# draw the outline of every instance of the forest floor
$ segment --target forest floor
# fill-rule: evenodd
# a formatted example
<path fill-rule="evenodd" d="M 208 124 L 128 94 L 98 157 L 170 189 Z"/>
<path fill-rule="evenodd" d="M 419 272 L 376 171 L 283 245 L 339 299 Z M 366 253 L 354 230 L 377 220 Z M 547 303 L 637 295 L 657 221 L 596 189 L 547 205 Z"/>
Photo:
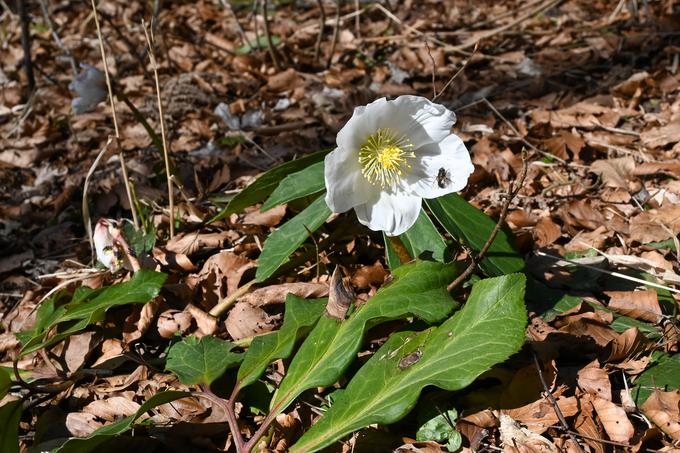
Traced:
<path fill-rule="evenodd" d="M 161 2 L 154 13 L 151 2 L 100 1 L 98 7 L 108 66 L 117 91 L 115 125 L 108 100 L 89 113 L 73 114 L 70 84 L 83 63 L 104 70 L 90 2 L 26 0 L 34 87 L 32 92 L 25 69 L 20 13 L 1 2 L 0 29 L 0 362 L 9 371 L 14 365 L 28 383 L 7 393 L 0 404 L 24 398 L 19 430 L 20 448 L 50 449 L 70 437 L 86 437 L 100 427 L 136 412 L 142 403 L 162 389 L 197 391 L 157 364 L 177 336 L 211 336 L 238 341 L 279 328 L 285 292 L 307 297 L 327 296 L 330 270 L 340 263 L 362 301 L 374 294 L 390 277 L 382 237 L 358 225 L 352 212 L 329 221 L 328 230 L 345 229 L 305 261 L 238 300 L 230 312 L 214 317 L 208 312 L 252 278 L 261 248 L 271 231 L 291 217 L 298 207 L 282 205 L 262 214 L 256 205 L 208 224 L 233 196 L 269 168 L 313 152 L 335 147 L 335 135 L 357 107 L 382 97 L 416 94 L 435 100 L 457 113 L 454 129 L 469 149 L 476 169 L 461 197 L 497 220 L 508 188 L 522 170 L 524 149 L 529 165 L 523 186 L 509 206 L 506 222 L 526 263 L 528 322 L 524 351 L 480 377 L 470 388 L 453 393 L 428 391 L 457 411 L 463 449 L 478 451 L 678 451 L 680 424 L 679 288 L 680 280 L 680 6 L 671 0 L 614 2 L 575 0 L 340 2 L 272 1 L 266 18 L 250 1 Z M 123 155 L 146 232 L 149 253 L 139 257 L 142 265 L 169 274 L 161 295 L 150 304 L 119 307 L 96 325 L 61 343 L 24 355 L 17 334 L 32 327 L 38 307 L 55 294 L 70 294 L 82 284 L 98 289 L 130 279 L 129 271 L 113 273 L 94 265 L 83 213 L 85 186 L 90 220 L 132 218 L 119 158 Z M 146 428 L 114 440 L 115 448 L 184 451 L 226 451 L 234 446 L 219 403 L 200 398 L 157 407 L 163 429 Z M 370 428 L 336 446 L 347 451 L 444 451 L 444 445 L 417 441 L 413 418 L 392 425 Z M 140 115 L 161 136 L 154 71 L 147 52 L 143 22 L 152 23 L 168 145 L 175 176 L 176 234 L 170 239 L 166 177 L 162 152 L 139 120 Z M 308 426 L 325 390 L 320 388 L 290 407 L 267 440 L 266 448 L 283 452 Z M 362 354 L 370 354 L 386 337 L 386 330 L 368 332 Z M 260 417 L 241 408 L 241 431 L 252 435 Z M 510 442 L 503 415 L 518 422 Z M 273 375 L 286 373 L 286 361 L 279 361 Z M 120 138 L 107 146 L 117 127 Z M 453 258 L 465 261 L 465 249 Z"/>

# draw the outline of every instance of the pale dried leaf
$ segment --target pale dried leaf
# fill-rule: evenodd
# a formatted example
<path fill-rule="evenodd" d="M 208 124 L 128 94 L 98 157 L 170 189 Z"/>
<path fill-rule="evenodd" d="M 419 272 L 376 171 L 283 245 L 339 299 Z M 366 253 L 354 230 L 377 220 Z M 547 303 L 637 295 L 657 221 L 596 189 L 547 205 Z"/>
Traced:
<path fill-rule="evenodd" d="M 628 443 L 634 433 L 634 428 L 623 409 L 612 402 L 599 397 L 593 397 L 592 403 L 599 418 L 602 423 L 609 438 L 614 441 Z"/>
<path fill-rule="evenodd" d="M 664 432 L 676 441 L 680 441 L 680 391 L 676 390 L 667 392 L 655 389 L 654 393 L 649 397 L 641 407 L 642 412 Z"/>

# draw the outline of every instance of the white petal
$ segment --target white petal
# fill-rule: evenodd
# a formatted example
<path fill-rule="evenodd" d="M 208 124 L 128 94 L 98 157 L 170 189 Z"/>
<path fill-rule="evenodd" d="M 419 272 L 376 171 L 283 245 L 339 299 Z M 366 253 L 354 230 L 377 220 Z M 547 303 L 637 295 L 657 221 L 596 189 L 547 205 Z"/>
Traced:
<path fill-rule="evenodd" d="M 432 144 L 415 151 L 418 161 L 405 179 L 411 193 L 427 199 L 434 198 L 453 192 L 458 192 L 466 186 L 469 176 L 473 173 L 474 169 L 469 153 L 462 140 L 456 134 L 451 134 L 438 144 Z"/>
<path fill-rule="evenodd" d="M 325 199 L 327 204 L 332 211 L 338 213 L 344 212 L 369 200 L 378 189 L 370 184 L 361 173 L 361 167 L 356 153 L 346 149 L 338 147 L 325 157 L 324 168 L 325 183 L 327 191 Z"/>
<path fill-rule="evenodd" d="M 416 148 L 432 143 L 440 142 L 450 134 L 450 130 L 456 120 L 455 113 L 440 104 L 433 103 L 426 98 L 418 96 L 405 95 L 397 98 L 393 103 L 396 111 L 386 118 L 394 123 L 393 128 L 399 131 L 408 137 Z"/>
<path fill-rule="evenodd" d="M 420 211 L 422 202 L 420 197 L 401 192 L 389 193 L 385 191 L 381 191 L 376 199 L 355 207 L 358 220 L 364 225 L 375 231 L 383 231 L 389 236 L 396 236 L 401 234 L 408 230 L 416 221 Z"/>
<path fill-rule="evenodd" d="M 456 119 L 455 114 L 440 104 L 436 104 L 423 97 L 406 95 L 391 101 L 381 98 L 363 107 L 356 108 L 351 118 L 339 132 L 336 141 L 338 146 L 358 153 L 359 149 L 369 136 L 375 133 L 378 129 L 387 128 L 407 137 L 416 148 L 443 140 L 449 133 Z"/>

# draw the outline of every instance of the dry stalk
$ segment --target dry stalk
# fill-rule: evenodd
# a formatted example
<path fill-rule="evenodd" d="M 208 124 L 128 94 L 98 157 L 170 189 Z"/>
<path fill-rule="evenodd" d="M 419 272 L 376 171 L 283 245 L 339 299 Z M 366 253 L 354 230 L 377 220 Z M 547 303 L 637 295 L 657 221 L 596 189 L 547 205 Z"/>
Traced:
<path fill-rule="evenodd" d="M 549 388 L 545 380 L 540 362 L 535 352 L 532 350 L 533 361 L 546 396 L 550 401 L 557 416 L 565 432 L 567 433 L 579 452 L 580 453 L 585 453 L 573 434 L 572 434 L 555 398 Z"/>
<path fill-rule="evenodd" d="M 120 141 L 120 134 L 114 100 L 111 80 L 100 26 L 96 7 L 95 0 L 91 0 L 91 4 L 97 32 L 102 60 L 104 68 L 105 76 L 113 119 L 116 141 Z M 135 207 L 133 197 L 122 148 L 119 148 L 119 157 L 124 184 L 133 219 L 133 222 L 136 229 L 140 227 L 139 221 Z M 117 148 L 120 144 L 116 143 Z"/>
<path fill-rule="evenodd" d="M 322 0 L 317 0 L 317 2 L 320 12 L 319 32 L 317 38 L 315 46 L 314 56 L 314 60 L 315 64 L 318 64 L 320 55 L 320 49 L 325 27 L 326 18 L 325 11 Z"/>
<path fill-rule="evenodd" d="M 31 94 L 35 89 L 35 79 L 33 71 L 33 64 L 31 56 L 31 52 L 30 21 L 27 8 L 27 0 L 17 0 L 21 29 L 21 41 L 23 49 L 23 63 L 27 78 L 28 90 Z"/>
<path fill-rule="evenodd" d="M 522 153 L 522 160 L 523 164 L 522 169 L 516 180 L 511 183 L 498 220 L 486 242 L 476 256 L 471 256 L 471 262 L 462 274 L 459 275 L 453 282 L 448 285 L 447 290 L 451 292 L 466 280 L 474 271 L 477 265 L 485 256 L 503 225 L 507 216 L 510 203 L 511 203 L 523 186 L 527 174 L 528 166 L 527 158 L 524 151 Z"/>
<path fill-rule="evenodd" d="M 169 219 L 170 239 L 174 238 L 174 220 L 175 212 L 174 207 L 173 184 L 173 180 L 170 168 L 167 139 L 165 129 L 165 123 L 158 72 L 158 67 L 154 51 L 154 35 L 152 29 L 150 35 L 144 20 L 142 24 L 148 48 L 148 52 L 154 75 L 156 89 L 159 118 L 161 132 L 163 155 L 166 173 L 170 214 Z"/>
<path fill-rule="evenodd" d="M 336 9 L 335 24 L 332 39 L 330 50 L 327 59 L 326 65 L 326 69 L 329 69 L 331 65 L 333 54 L 334 54 L 338 39 L 339 36 L 340 22 L 341 0 L 336 0 Z"/>
<path fill-rule="evenodd" d="M 269 25 L 268 13 L 267 4 L 267 0 L 261 0 L 261 7 L 263 16 L 265 37 L 267 41 L 268 49 L 273 64 L 276 70 L 280 72 L 281 68 L 278 59 L 275 47 L 272 41 Z"/>

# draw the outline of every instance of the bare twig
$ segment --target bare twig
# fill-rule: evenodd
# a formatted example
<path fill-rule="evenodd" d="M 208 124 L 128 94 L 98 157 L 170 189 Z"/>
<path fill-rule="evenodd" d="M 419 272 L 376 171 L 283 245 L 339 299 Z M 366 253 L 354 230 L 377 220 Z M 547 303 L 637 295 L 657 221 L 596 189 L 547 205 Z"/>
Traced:
<path fill-rule="evenodd" d="M 103 156 L 105 155 L 113 139 L 109 136 L 108 140 L 97 156 L 87 173 L 84 182 L 82 200 L 82 212 L 84 225 L 87 233 L 91 249 L 91 255 L 92 265 L 95 261 L 95 250 L 93 238 L 91 220 L 88 201 L 88 192 L 90 179 Z"/>
<path fill-rule="evenodd" d="M 510 121 L 505 118 L 495 107 L 488 99 L 484 97 L 479 101 L 485 103 L 499 119 L 501 119 L 508 127 L 519 139 L 522 143 L 532 150 L 540 154 L 551 158 L 561 163 L 562 164 L 569 165 L 568 162 L 551 153 L 542 150 L 538 148 L 523 137 Z"/>
<path fill-rule="evenodd" d="M 327 58 L 326 65 L 326 69 L 329 69 L 331 65 L 333 56 L 337 43 L 339 35 L 340 23 L 341 0 L 336 0 L 336 12 L 334 29 L 331 44 L 330 50 Z"/>
<path fill-rule="evenodd" d="M 280 72 L 281 68 L 278 59 L 275 47 L 273 43 L 269 27 L 268 10 L 268 0 L 261 0 L 261 7 L 263 16 L 265 37 L 267 41 L 268 49 L 273 64 L 276 70 Z"/>
<path fill-rule="evenodd" d="M 432 100 L 433 102 L 444 93 L 453 82 L 465 69 L 471 60 L 478 50 L 479 46 L 479 42 L 475 46 L 473 50 L 471 55 L 463 63 L 463 64 L 455 74 L 449 79 L 440 92 L 435 95 Z"/>
<path fill-rule="evenodd" d="M 447 45 L 444 51 L 462 51 L 474 46 L 481 41 L 502 33 L 546 10 L 555 7 L 565 0 L 548 0 L 548 1 L 531 10 L 505 25 L 496 28 L 479 34 L 460 45 L 456 46 Z"/>
<path fill-rule="evenodd" d="M 573 434 L 572 434 L 555 398 L 549 388 L 543 375 L 542 367 L 536 353 L 532 351 L 533 360 L 536 367 L 539 378 L 544 389 L 544 392 L 546 396 L 550 401 L 557 416 L 565 432 L 567 433 L 579 452 L 584 453 L 584 451 Z"/>
<path fill-rule="evenodd" d="M 360 8 L 360 4 L 359 0 L 355 0 L 355 12 L 357 12 L 356 16 L 355 17 L 355 34 L 357 39 L 361 39 L 360 20 L 360 13 L 359 15 Z"/>
<path fill-rule="evenodd" d="M 78 72 L 76 61 L 71 51 L 64 45 L 59 36 L 56 30 L 56 28 L 50 14 L 48 4 L 47 6 L 46 0 L 39 0 L 39 1 L 44 18 L 49 28 L 53 38 L 58 47 L 62 50 L 69 60 L 74 78 Z"/>
<path fill-rule="evenodd" d="M 253 0 L 252 11 L 253 24 L 253 28 L 255 36 L 255 47 L 257 50 L 261 50 L 259 31 L 257 16 L 259 1 L 261 0 Z"/>
<path fill-rule="evenodd" d="M 113 123 L 114 123 L 115 136 L 117 140 L 116 147 L 119 147 L 120 133 L 117 118 L 111 80 L 100 26 L 98 16 L 95 0 L 91 0 L 91 4 L 97 32 L 102 60 L 103 64 L 112 114 Z M 127 197 L 129 202 L 135 228 L 139 229 L 140 225 L 134 203 L 128 175 L 122 148 L 119 148 L 119 157 L 124 185 L 126 190 Z"/>
<path fill-rule="evenodd" d="M 220 3 L 223 7 L 226 10 L 230 13 L 236 25 L 242 45 L 247 46 L 249 43 L 247 37 L 244 30 L 239 21 L 238 18 L 234 12 L 230 2 L 227 0 L 220 0 Z"/>
<path fill-rule="evenodd" d="M 317 38 L 316 45 L 315 43 L 314 60 L 315 64 L 318 64 L 319 61 L 321 44 L 324 32 L 326 19 L 325 10 L 323 6 L 323 0 L 317 0 L 317 2 L 320 12 L 319 32 Z"/>
<path fill-rule="evenodd" d="M 168 192 L 170 216 L 169 220 L 170 238 L 174 238 L 174 229 L 175 217 L 172 175 L 170 169 L 167 140 L 166 136 L 164 114 L 161 96 L 160 84 L 158 74 L 158 67 L 154 51 L 154 35 L 152 29 L 150 35 L 145 24 L 142 20 L 142 25 L 147 43 L 149 56 L 154 74 L 154 78 L 156 87 L 157 102 L 161 132 L 163 156 L 165 165 Z"/>
<path fill-rule="evenodd" d="M 436 89 L 436 64 L 433 56 L 432 55 L 430 47 L 427 41 L 425 41 L 425 46 L 427 50 L 427 52 L 432 64 L 431 78 L 433 95 L 433 100 L 437 98 L 438 96 Z"/>
<path fill-rule="evenodd" d="M 507 216 L 510 204 L 523 186 L 527 174 L 528 164 L 526 155 L 523 150 L 522 157 L 523 166 L 521 172 L 515 181 L 511 183 L 498 220 L 486 242 L 476 256 L 471 257 L 471 262 L 462 274 L 459 275 L 453 282 L 448 285 L 447 290 L 452 291 L 465 281 L 474 271 L 477 265 L 485 256 L 503 225 Z"/>
<path fill-rule="evenodd" d="M 26 4 L 28 0 L 17 0 L 21 27 L 21 41 L 23 49 L 23 63 L 27 78 L 28 90 L 31 94 L 35 89 L 35 79 L 33 71 L 33 64 L 31 56 L 30 20 L 29 18 Z"/>

